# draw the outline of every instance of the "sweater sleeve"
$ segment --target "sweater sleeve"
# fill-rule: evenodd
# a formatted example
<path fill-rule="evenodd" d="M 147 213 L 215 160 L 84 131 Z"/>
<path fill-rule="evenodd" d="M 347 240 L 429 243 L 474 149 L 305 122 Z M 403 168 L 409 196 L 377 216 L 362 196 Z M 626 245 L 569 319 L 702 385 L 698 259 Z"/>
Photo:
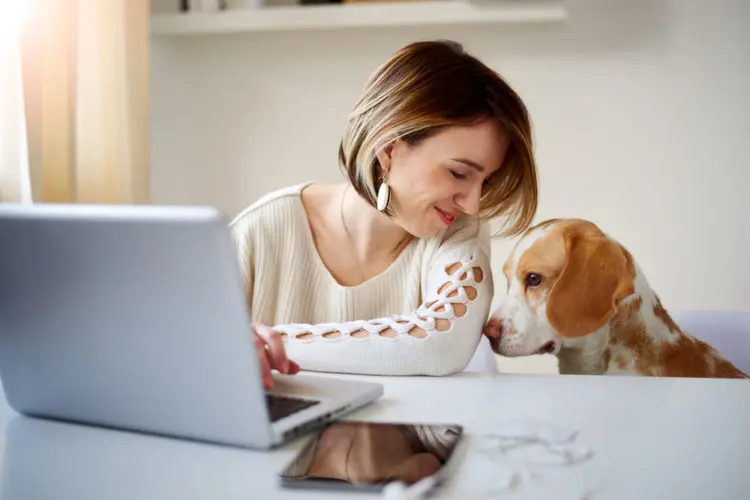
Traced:
<path fill-rule="evenodd" d="M 234 245 L 239 268 L 245 291 L 245 298 L 248 305 L 252 305 L 252 298 L 254 287 L 255 274 L 253 262 L 254 258 L 254 240 L 250 235 L 250 226 L 247 219 L 239 216 L 229 224 L 230 234 Z"/>
<path fill-rule="evenodd" d="M 480 239 L 472 238 L 453 242 L 444 242 L 434 253 L 427 264 L 427 271 L 422 288 L 424 301 L 416 310 L 403 314 L 338 323 L 311 324 L 285 324 L 273 325 L 274 330 L 280 332 L 289 357 L 299 363 L 303 370 L 330 372 L 385 375 L 446 375 L 463 370 L 469 363 L 480 341 L 482 328 L 488 316 L 494 290 L 489 257 L 489 244 Z"/>

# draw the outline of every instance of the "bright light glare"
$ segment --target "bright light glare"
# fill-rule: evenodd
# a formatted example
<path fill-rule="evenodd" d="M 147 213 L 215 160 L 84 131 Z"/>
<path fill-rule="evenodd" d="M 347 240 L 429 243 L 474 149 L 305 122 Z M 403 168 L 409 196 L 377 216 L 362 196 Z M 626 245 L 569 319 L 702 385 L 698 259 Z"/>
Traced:
<path fill-rule="evenodd" d="M 25 25 L 30 19 L 33 11 L 36 7 L 38 0 L 0 0 L 0 36 L 17 36 Z"/>
<path fill-rule="evenodd" d="M 39 0 L 0 0 L 0 181 L 9 185 L 11 194 L 17 191 L 21 202 L 28 203 L 32 201 L 28 166 L 28 147 L 25 134 L 26 129 L 23 98 L 20 43 L 20 32 L 31 16 L 33 5 Z"/>

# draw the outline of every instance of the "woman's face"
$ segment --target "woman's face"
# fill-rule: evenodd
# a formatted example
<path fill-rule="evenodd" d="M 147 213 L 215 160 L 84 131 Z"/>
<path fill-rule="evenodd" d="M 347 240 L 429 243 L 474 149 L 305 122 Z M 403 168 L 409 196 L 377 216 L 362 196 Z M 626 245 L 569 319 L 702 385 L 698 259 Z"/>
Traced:
<path fill-rule="evenodd" d="M 378 154 L 379 161 L 387 170 L 386 179 L 391 191 L 391 206 L 395 221 L 408 232 L 417 237 L 427 238 L 452 225 L 456 217 L 462 214 L 474 214 L 478 212 L 483 183 L 502 165 L 509 143 L 508 139 L 497 120 L 487 119 L 469 126 L 457 126 L 444 129 L 413 146 L 399 140 Z"/>

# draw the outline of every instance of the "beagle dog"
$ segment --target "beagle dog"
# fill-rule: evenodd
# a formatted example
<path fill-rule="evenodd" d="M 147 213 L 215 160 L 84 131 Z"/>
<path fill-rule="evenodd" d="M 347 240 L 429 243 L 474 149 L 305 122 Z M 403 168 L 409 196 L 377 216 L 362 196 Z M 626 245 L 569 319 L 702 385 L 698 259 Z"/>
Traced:
<path fill-rule="evenodd" d="M 532 227 L 518 241 L 502 270 L 508 282 L 507 294 L 492 314 L 484 329 L 494 352 L 507 357 L 514 357 L 548 353 L 557 356 L 560 374 L 590 374 L 682 377 L 749 378 L 711 346 L 681 330 L 670 317 L 628 250 L 590 221 L 576 219 L 551 219 Z"/>

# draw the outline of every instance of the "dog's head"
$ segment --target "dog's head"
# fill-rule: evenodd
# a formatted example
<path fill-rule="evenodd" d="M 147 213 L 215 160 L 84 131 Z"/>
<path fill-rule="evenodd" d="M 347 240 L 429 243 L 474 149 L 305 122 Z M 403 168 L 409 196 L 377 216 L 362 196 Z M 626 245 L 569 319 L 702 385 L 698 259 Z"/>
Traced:
<path fill-rule="evenodd" d="M 629 253 L 617 242 L 604 233 L 593 222 L 577 219 L 553 219 L 541 223 L 528 230 L 517 243 L 502 269 L 508 284 L 507 294 L 492 314 L 485 330 L 496 353 L 510 357 L 547 353 L 557 354 L 562 347 L 573 344 L 586 336 L 601 330 L 615 314 L 620 301 L 635 292 L 635 267 Z"/>

